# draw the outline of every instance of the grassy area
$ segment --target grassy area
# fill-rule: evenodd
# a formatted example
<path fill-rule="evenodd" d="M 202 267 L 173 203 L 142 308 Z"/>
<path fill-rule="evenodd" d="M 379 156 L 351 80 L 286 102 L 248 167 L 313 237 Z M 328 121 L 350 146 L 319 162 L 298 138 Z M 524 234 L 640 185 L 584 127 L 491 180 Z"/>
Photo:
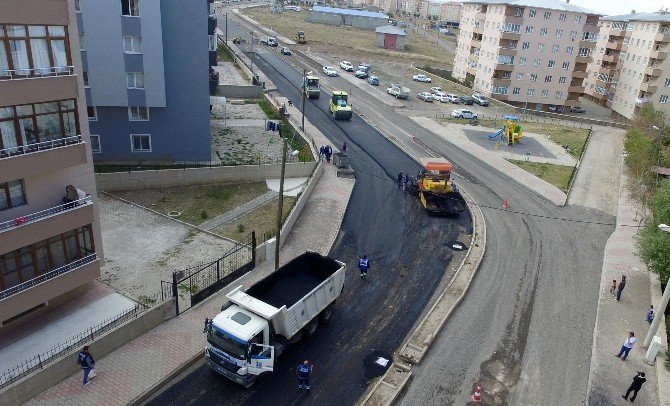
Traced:
<path fill-rule="evenodd" d="M 391 51 L 376 47 L 376 31 L 358 29 L 350 27 L 336 26 L 304 22 L 304 12 L 285 12 L 281 14 L 271 14 L 268 7 L 256 7 L 240 9 L 241 12 L 259 22 L 264 26 L 273 30 L 288 38 L 294 38 L 298 29 L 304 31 L 309 45 L 317 43 L 328 45 L 343 47 L 342 49 L 352 49 L 364 52 L 368 55 L 377 55 L 401 61 L 422 61 L 429 62 L 436 66 L 452 66 L 454 54 L 436 45 L 436 36 L 426 37 L 408 30 L 405 42 L 405 51 Z"/>
<path fill-rule="evenodd" d="M 156 189 L 147 189 L 136 191 L 120 191 L 114 192 L 115 195 L 165 214 L 176 211 L 181 213 L 176 219 L 192 224 L 198 225 L 207 220 L 222 214 L 266 192 L 267 188 L 265 182 L 256 182 L 252 183 L 245 183 L 185 186 Z"/>
<path fill-rule="evenodd" d="M 574 167 L 543 163 L 539 163 L 527 161 L 511 160 L 507 160 L 522 169 L 555 186 L 567 193 L 568 188 L 574 169 Z"/>
<path fill-rule="evenodd" d="M 271 102 L 264 98 L 258 99 L 245 100 L 245 104 L 258 104 L 259 106 L 268 117 L 268 119 L 275 120 L 280 118 L 278 111 Z"/>
<path fill-rule="evenodd" d="M 277 199 L 273 199 L 272 201 L 267 203 L 228 225 L 214 230 L 216 233 L 235 240 L 239 240 L 243 238 L 254 229 L 260 243 L 263 235 L 272 233 L 276 230 L 277 208 Z M 285 196 L 283 200 L 282 219 L 282 224 L 286 219 L 297 199 L 298 198 Z"/>
<path fill-rule="evenodd" d="M 228 50 L 228 49 L 221 44 L 219 44 L 218 47 L 218 53 L 217 51 L 219 61 L 234 62 L 234 58 L 233 57 Z"/>

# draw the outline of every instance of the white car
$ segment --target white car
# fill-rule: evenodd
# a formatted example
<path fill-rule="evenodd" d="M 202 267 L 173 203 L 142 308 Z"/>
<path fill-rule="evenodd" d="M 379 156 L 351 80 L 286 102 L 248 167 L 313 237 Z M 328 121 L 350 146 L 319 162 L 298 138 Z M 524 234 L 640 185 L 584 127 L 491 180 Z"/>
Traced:
<path fill-rule="evenodd" d="M 460 104 L 460 99 L 457 95 L 451 94 L 446 94 L 448 101 L 454 104 Z"/>
<path fill-rule="evenodd" d="M 354 68 L 352 64 L 348 61 L 341 61 L 339 65 L 340 65 L 340 68 L 346 71 L 353 72 L 354 70 Z"/>
<path fill-rule="evenodd" d="M 418 99 L 428 102 L 433 102 L 435 99 L 433 95 L 429 92 L 422 92 L 417 95 Z"/>
<path fill-rule="evenodd" d="M 442 93 L 442 94 L 438 96 L 439 95 L 433 94 L 433 95 L 435 99 L 443 103 L 449 103 L 450 101 L 446 94 Z"/>
<path fill-rule="evenodd" d="M 324 66 L 323 69 L 323 73 L 327 76 L 334 77 L 338 76 L 338 74 L 335 68 L 328 66 Z"/>
<path fill-rule="evenodd" d="M 432 79 L 422 74 L 418 74 L 420 75 L 415 75 L 411 78 L 415 81 L 427 83 L 431 83 L 432 81 Z"/>
<path fill-rule="evenodd" d="M 444 90 L 440 87 L 431 87 L 430 91 L 434 94 L 440 94 L 438 93 L 445 94 Z"/>
<path fill-rule="evenodd" d="M 283 7 L 285 8 L 283 9 L 292 10 L 298 12 L 302 11 L 301 10 L 301 7 L 298 6 L 288 5 Z"/>
<path fill-rule="evenodd" d="M 441 91 L 432 91 L 432 89 L 431 88 L 431 93 L 437 98 L 448 95 L 445 92 Z"/>
<path fill-rule="evenodd" d="M 469 110 L 465 109 L 457 109 L 452 111 L 451 116 L 455 118 L 473 119 L 477 119 L 477 114 Z"/>

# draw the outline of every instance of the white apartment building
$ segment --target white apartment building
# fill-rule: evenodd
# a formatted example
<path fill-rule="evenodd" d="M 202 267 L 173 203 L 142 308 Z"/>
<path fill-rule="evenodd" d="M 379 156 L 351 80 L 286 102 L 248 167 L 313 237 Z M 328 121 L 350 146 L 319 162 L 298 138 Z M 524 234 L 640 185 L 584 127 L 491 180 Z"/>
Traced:
<path fill-rule="evenodd" d="M 563 111 L 566 107 L 578 105 L 580 96 L 584 93 L 584 80 L 587 75 L 587 65 L 592 59 L 592 53 L 598 37 L 599 13 L 556 0 L 494 0 L 465 2 L 463 7 L 453 73 L 456 78 L 473 83 L 475 91 L 516 106 L 538 110 Z"/>
<path fill-rule="evenodd" d="M 670 43 L 670 13 L 663 11 L 651 13 L 635 13 L 624 15 L 603 17 L 601 24 L 601 37 L 594 52 L 594 61 L 588 66 L 589 76 L 586 85 L 587 98 L 612 108 L 614 115 L 631 119 L 638 109 L 648 103 L 653 103 L 655 109 L 665 112 L 666 116 L 670 116 L 670 107 L 668 103 L 670 95 L 670 66 L 668 60 L 668 51 Z"/>
<path fill-rule="evenodd" d="M 462 16 L 463 3 L 454 1 L 449 1 L 441 4 L 440 11 L 440 19 L 450 21 L 460 21 Z"/>

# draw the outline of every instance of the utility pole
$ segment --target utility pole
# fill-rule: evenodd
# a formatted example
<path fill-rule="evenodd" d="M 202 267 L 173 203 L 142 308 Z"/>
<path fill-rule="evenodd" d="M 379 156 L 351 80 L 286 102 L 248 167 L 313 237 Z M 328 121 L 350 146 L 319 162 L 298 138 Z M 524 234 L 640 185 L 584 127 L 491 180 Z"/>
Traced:
<path fill-rule="evenodd" d="M 282 220 L 283 198 L 284 183 L 285 169 L 287 149 L 287 141 L 285 135 L 282 141 L 283 141 L 282 152 L 282 161 L 281 170 L 280 187 L 278 201 L 277 224 L 277 230 L 275 242 L 275 270 L 279 269 L 279 256 L 280 246 L 281 232 Z"/>
<path fill-rule="evenodd" d="M 305 130 L 304 124 L 305 120 L 305 113 L 306 93 L 306 69 L 303 69 L 303 83 L 302 100 L 302 104 L 301 108 L 302 112 L 302 124 L 301 126 L 303 133 Z"/>
<path fill-rule="evenodd" d="M 227 36 L 228 30 L 227 28 L 228 24 L 228 14 L 226 11 L 225 16 L 226 21 L 225 26 L 225 39 L 226 47 L 228 46 L 227 41 L 228 43 L 228 34 Z"/>
<path fill-rule="evenodd" d="M 255 75 L 253 71 L 253 61 L 250 57 L 250 68 L 252 75 L 252 84 L 255 84 L 254 77 L 255 79 Z M 251 49 L 250 53 L 252 54 L 251 56 L 253 56 L 253 50 L 254 36 L 254 31 L 251 31 Z"/>

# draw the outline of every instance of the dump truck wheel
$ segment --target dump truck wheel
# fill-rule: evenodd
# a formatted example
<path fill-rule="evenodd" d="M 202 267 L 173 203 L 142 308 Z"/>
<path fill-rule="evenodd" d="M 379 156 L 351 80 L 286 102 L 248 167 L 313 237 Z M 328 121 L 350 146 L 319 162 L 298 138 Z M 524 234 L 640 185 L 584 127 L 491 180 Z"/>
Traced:
<path fill-rule="evenodd" d="M 302 339 L 303 332 L 302 330 L 298 332 L 289 339 L 289 343 L 294 344 L 296 343 Z"/>
<path fill-rule="evenodd" d="M 318 330 L 319 320 L 318 318 L 315 318 L 305 326 L 303 330 L 308 337 L 310 337 L 316 334 L 317 330 Z"/>
<path fill-rule="evenodd" d="M 332 304 L 325 309 L 321 312 L 320 316 L 320 320 L 322 324 L 327 324 L 330 320 L 332 316 Z"/>

